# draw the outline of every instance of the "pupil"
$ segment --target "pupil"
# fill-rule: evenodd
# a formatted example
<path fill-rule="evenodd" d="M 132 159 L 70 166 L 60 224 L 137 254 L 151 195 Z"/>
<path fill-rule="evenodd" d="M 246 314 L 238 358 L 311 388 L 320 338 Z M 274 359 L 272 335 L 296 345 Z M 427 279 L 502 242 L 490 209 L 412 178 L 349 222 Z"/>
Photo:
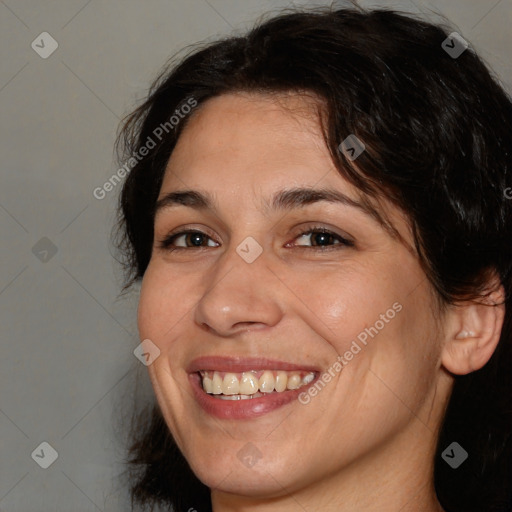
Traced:
<path fill-rule="evenodd" d="M 197 233 L 190 235 L 192 238 L 192 243 L 197 246 L 200 246 L 202 242 L 202 236 L 204 236 L 199 233 Z M 195 242 L 197 241 L 198 243 Z"/>
<path fill-rule="evenodd" d="M 319 242 L 319 239 L 323 239 L 325 243 L 326 242 L 329 241 L 325 239 L 327 239 L 331 236 L 330 235 L 325 233 L 318 233 L 317 235 L 316 233 L 315 240 L 317 242 Z M 319 245 L 322 245 L 320 241 Z"/>

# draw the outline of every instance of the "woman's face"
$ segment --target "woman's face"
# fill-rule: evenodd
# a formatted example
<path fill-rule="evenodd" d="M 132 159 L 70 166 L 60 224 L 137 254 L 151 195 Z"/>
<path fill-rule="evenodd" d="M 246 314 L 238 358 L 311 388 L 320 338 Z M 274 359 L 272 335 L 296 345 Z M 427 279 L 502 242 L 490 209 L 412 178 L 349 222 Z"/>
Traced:
<path fill-rule="evenodd" d="M 355 484 L 407 460 L 410 468 L 429 464 L 447 389 L 438 390 L 441 344 L 433 294 L 415 254 L 380 224 L 362 205 L 358 191 L 336 171 L 322 137 L 312 100 L 297 96 L 282 97 L 279 103 L 267 95 L 229 94 L 209 100 L 191 118 L 170 158 L 159 197 L 153 253 L 142 283 L 138 319 L 141 339 L 150 339 L 161 352 L 148 369 L 165 421 L 193 470 L 206 485 L 219 491 L 256 496 L 277 496 L 336 479 Z M 406 242 L 413 244 L 408 225 L 396 208 L 387 205 L 387 215 Z M 209 204 L 197 200 L 198 196 L 169 196 L 184 191 L 202 194 Z M 310 192 L 324 191 L 328 200 Z M 202 233 L 176 235 L 193 229 Z"/>

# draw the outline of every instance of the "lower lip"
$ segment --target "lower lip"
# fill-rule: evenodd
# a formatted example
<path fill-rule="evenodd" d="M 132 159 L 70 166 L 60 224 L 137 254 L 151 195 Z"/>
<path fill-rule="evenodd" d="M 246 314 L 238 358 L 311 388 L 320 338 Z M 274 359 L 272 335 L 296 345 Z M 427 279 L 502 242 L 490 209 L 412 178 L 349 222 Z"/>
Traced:
<path fill-rule="evenodd" d="M 215 398 L 203 390 L 200 377 L 196 372 L 189 375 L 195 397 L 200 406 L 208 413 L 213 416 L 222 419 L 248 419 L 257 417 L 273 411 L 297 399 L 300 394 L 306 387 L 300 388 L 296 390 L 289 390 L 281 392 L 274 392 L 262 397 L 242 400 L 224 400 L 219 398 Z M 309 385 L 313 384 L 313 380 Z"/>

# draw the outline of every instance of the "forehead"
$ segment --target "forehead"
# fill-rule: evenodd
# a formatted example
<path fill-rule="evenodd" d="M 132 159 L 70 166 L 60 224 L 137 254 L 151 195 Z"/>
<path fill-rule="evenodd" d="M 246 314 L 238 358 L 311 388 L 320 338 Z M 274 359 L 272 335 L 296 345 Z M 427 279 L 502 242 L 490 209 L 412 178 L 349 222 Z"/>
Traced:
<path fill-rule="evenodd" d="M 178 185 L 180 177 L 198 185 L 215 188 L 220 185 L 233 187 L 242 183 L 256 191 L 266 186 L 280 186 L 291 183 L 312 186 L 320 180 L 339 183 L 342 178 L 336 170 L 323 137 L 318 114 L 319 100 L 309 96 L 295 94 L 267 95 L 243 93 L 232 93 L 209 99 L 194 112 L 182 133 L 168 163 L 164 186 Z M 346 181 L 345 188 L 351 188 L 356 195 L 356 190 Z"/>
<path fill-rule="evenodd" d="M 321 100 L 311 95 L 282 94 L 229 93 L 210 99 L 195 110 L 184 128 L 168 163 L 161 189 L 160 198 L 174 190 L 205 190 L 214 201 L 233 212 L 241 214 L 249 207 L 253 207 L 266 214 L 271 209 L 270 198 L 275 196 L 275 192 L 293 188 L 329 189 L 341 192 L 350 201 L 366 204 L 375 211 L 371 215 L 393 235 L 404 240 L 410 239 L 409 225 L 406 215 L 384 198 L 370 200 L 340 174 L 333 161 L 323 135 L 320 120 Z"/>

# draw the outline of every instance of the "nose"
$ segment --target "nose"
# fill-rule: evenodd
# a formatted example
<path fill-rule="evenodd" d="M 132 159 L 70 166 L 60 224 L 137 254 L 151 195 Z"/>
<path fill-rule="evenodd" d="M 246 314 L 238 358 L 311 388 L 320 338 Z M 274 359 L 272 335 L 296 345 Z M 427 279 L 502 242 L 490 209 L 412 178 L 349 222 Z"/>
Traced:
<path fill-rule="evenodd" d="M 246 263 L 233 248 L 220 257 L 216 264 L 205 278 L 205 291 L 195 309 L 195 320 L 197 324 L 221 337 L 228 337 L 248 329 L 259 329 L 276 325 L 282 317 L 283 309 L 280 300 L 279 281 L 265 263 L 265 250 L 253 263 Z"/>

